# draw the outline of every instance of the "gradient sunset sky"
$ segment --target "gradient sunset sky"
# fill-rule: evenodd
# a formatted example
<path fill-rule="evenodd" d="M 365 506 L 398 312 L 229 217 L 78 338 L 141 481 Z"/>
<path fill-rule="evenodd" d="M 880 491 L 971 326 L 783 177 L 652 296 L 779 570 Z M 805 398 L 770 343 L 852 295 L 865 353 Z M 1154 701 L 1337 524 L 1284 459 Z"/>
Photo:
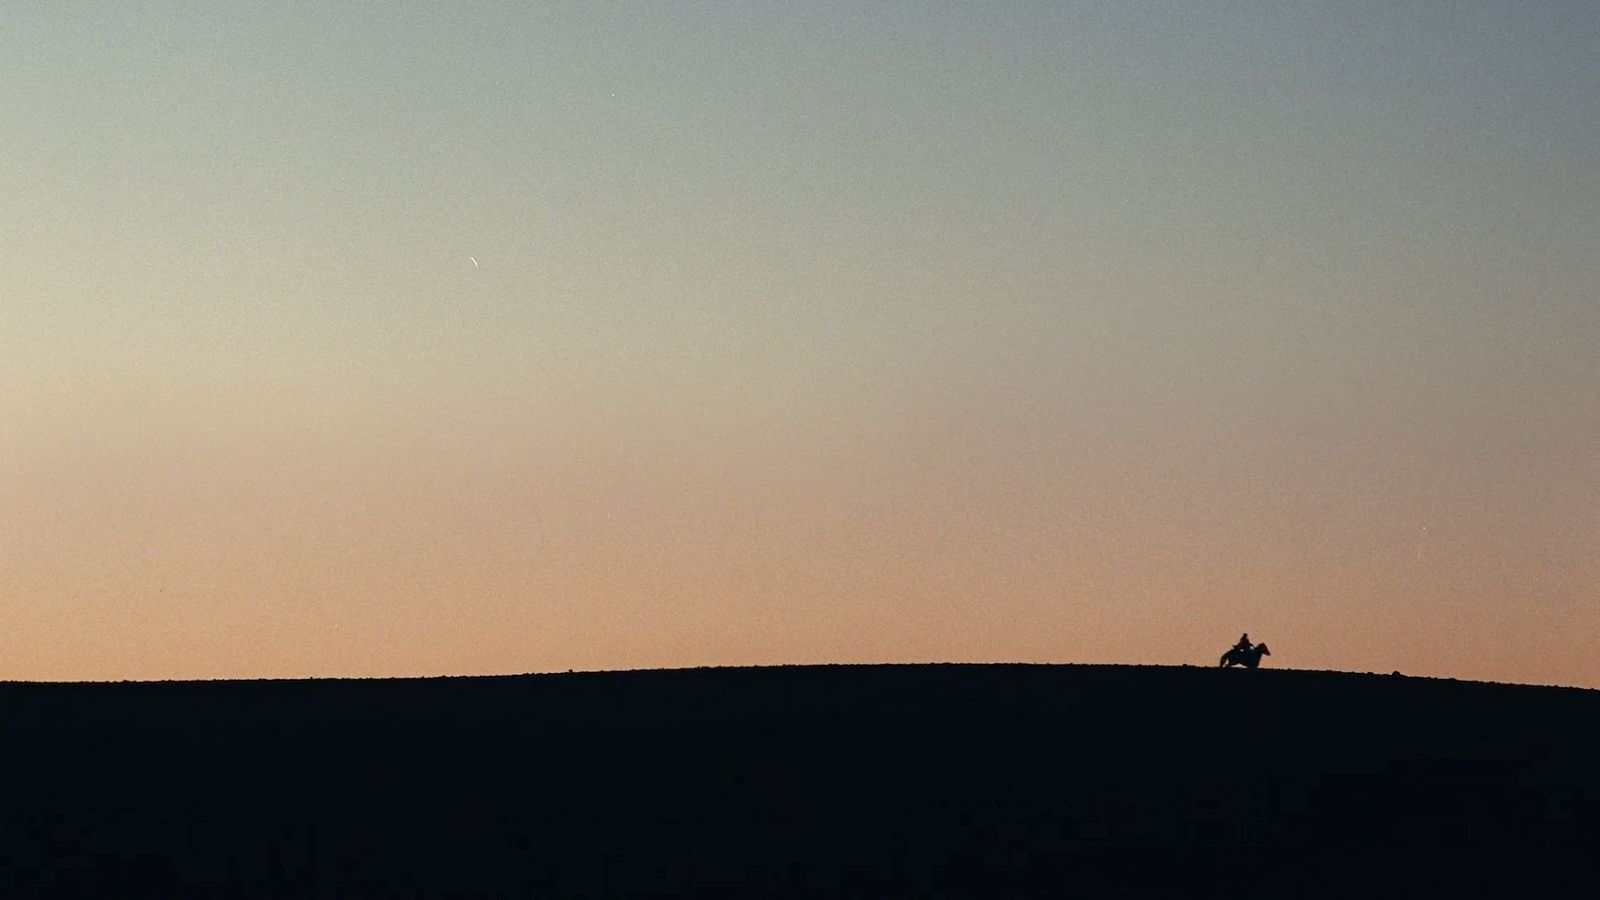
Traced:
<path fill-rule="evenodd" d="M 17 4 L 0 14 L 0 680 L 426 675 L 777 663 L 991 661 L 1211 664 L 1243 631 L 1273 647 L 1272 665 L 1600 687 L 1600 3 L 1574 2 L 1259 2 L 968 4 L 275 4 Z"/>

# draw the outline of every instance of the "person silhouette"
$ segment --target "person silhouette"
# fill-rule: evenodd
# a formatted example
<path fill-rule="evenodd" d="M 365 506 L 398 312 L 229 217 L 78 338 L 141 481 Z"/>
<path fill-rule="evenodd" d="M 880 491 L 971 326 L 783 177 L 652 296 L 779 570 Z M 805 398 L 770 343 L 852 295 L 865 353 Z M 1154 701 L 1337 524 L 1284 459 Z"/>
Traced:
<path fill-rule="evenodd" d="M 1252 648 L 1252 644 L 1248 637 L 1248 633 L 1243 633 L 1241 637 L 1236 645 L 1232 649 L 1242 654 L 1249 653 Z"/>

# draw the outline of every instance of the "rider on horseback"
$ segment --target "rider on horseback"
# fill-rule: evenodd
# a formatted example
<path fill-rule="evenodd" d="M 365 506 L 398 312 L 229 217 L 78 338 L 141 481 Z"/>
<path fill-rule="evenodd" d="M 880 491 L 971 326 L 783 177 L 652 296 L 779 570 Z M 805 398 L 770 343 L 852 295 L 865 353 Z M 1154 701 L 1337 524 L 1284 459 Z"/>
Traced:
<path fill-rule="evenodd" d="M 1253 670 L 1258 667 L 1262 657 L 1270 654 L 1266 644 L 1252 644 L 1247 633 L 1242 635 L 1239 641 L 1230 650 L 1223 654 L 1219 661 L 1219 665 L 1224 668 L 1228 668 L 1234 665 L 1240 665 Z"/>

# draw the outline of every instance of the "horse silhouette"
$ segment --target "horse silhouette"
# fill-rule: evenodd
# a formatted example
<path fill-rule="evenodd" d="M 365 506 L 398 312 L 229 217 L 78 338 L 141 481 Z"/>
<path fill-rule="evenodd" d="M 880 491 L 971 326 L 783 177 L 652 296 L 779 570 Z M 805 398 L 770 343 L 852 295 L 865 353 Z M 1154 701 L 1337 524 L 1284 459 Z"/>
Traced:
<path fill-rule="evenodd" d="M 1253 669 L 1258 668 L 1262 656 L 1268 656 L 1272 654 L 1265 643 L 1256 645 L 1247 651 L 1236 647 L 1223 654 L 1219 662 L 1219 667 L 1225 668 L 1240 665 Z"/>

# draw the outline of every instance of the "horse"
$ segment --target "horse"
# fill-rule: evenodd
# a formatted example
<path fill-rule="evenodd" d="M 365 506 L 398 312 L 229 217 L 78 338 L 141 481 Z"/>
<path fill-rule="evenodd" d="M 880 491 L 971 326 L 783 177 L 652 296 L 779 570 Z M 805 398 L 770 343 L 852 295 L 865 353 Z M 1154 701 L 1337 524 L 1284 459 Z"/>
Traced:
<path fill-rule="evenodd" d="M 1236 665 L 1242 665 L 1253 670 L 1258 667 L 1262 656 L 1268 656 L 1272 654 L 1265 643 L 1256 645 L 1247 652 L 1236 647 L 1223 654 L 1219 662 L 1219 667 L 1227 668 Z"/>

